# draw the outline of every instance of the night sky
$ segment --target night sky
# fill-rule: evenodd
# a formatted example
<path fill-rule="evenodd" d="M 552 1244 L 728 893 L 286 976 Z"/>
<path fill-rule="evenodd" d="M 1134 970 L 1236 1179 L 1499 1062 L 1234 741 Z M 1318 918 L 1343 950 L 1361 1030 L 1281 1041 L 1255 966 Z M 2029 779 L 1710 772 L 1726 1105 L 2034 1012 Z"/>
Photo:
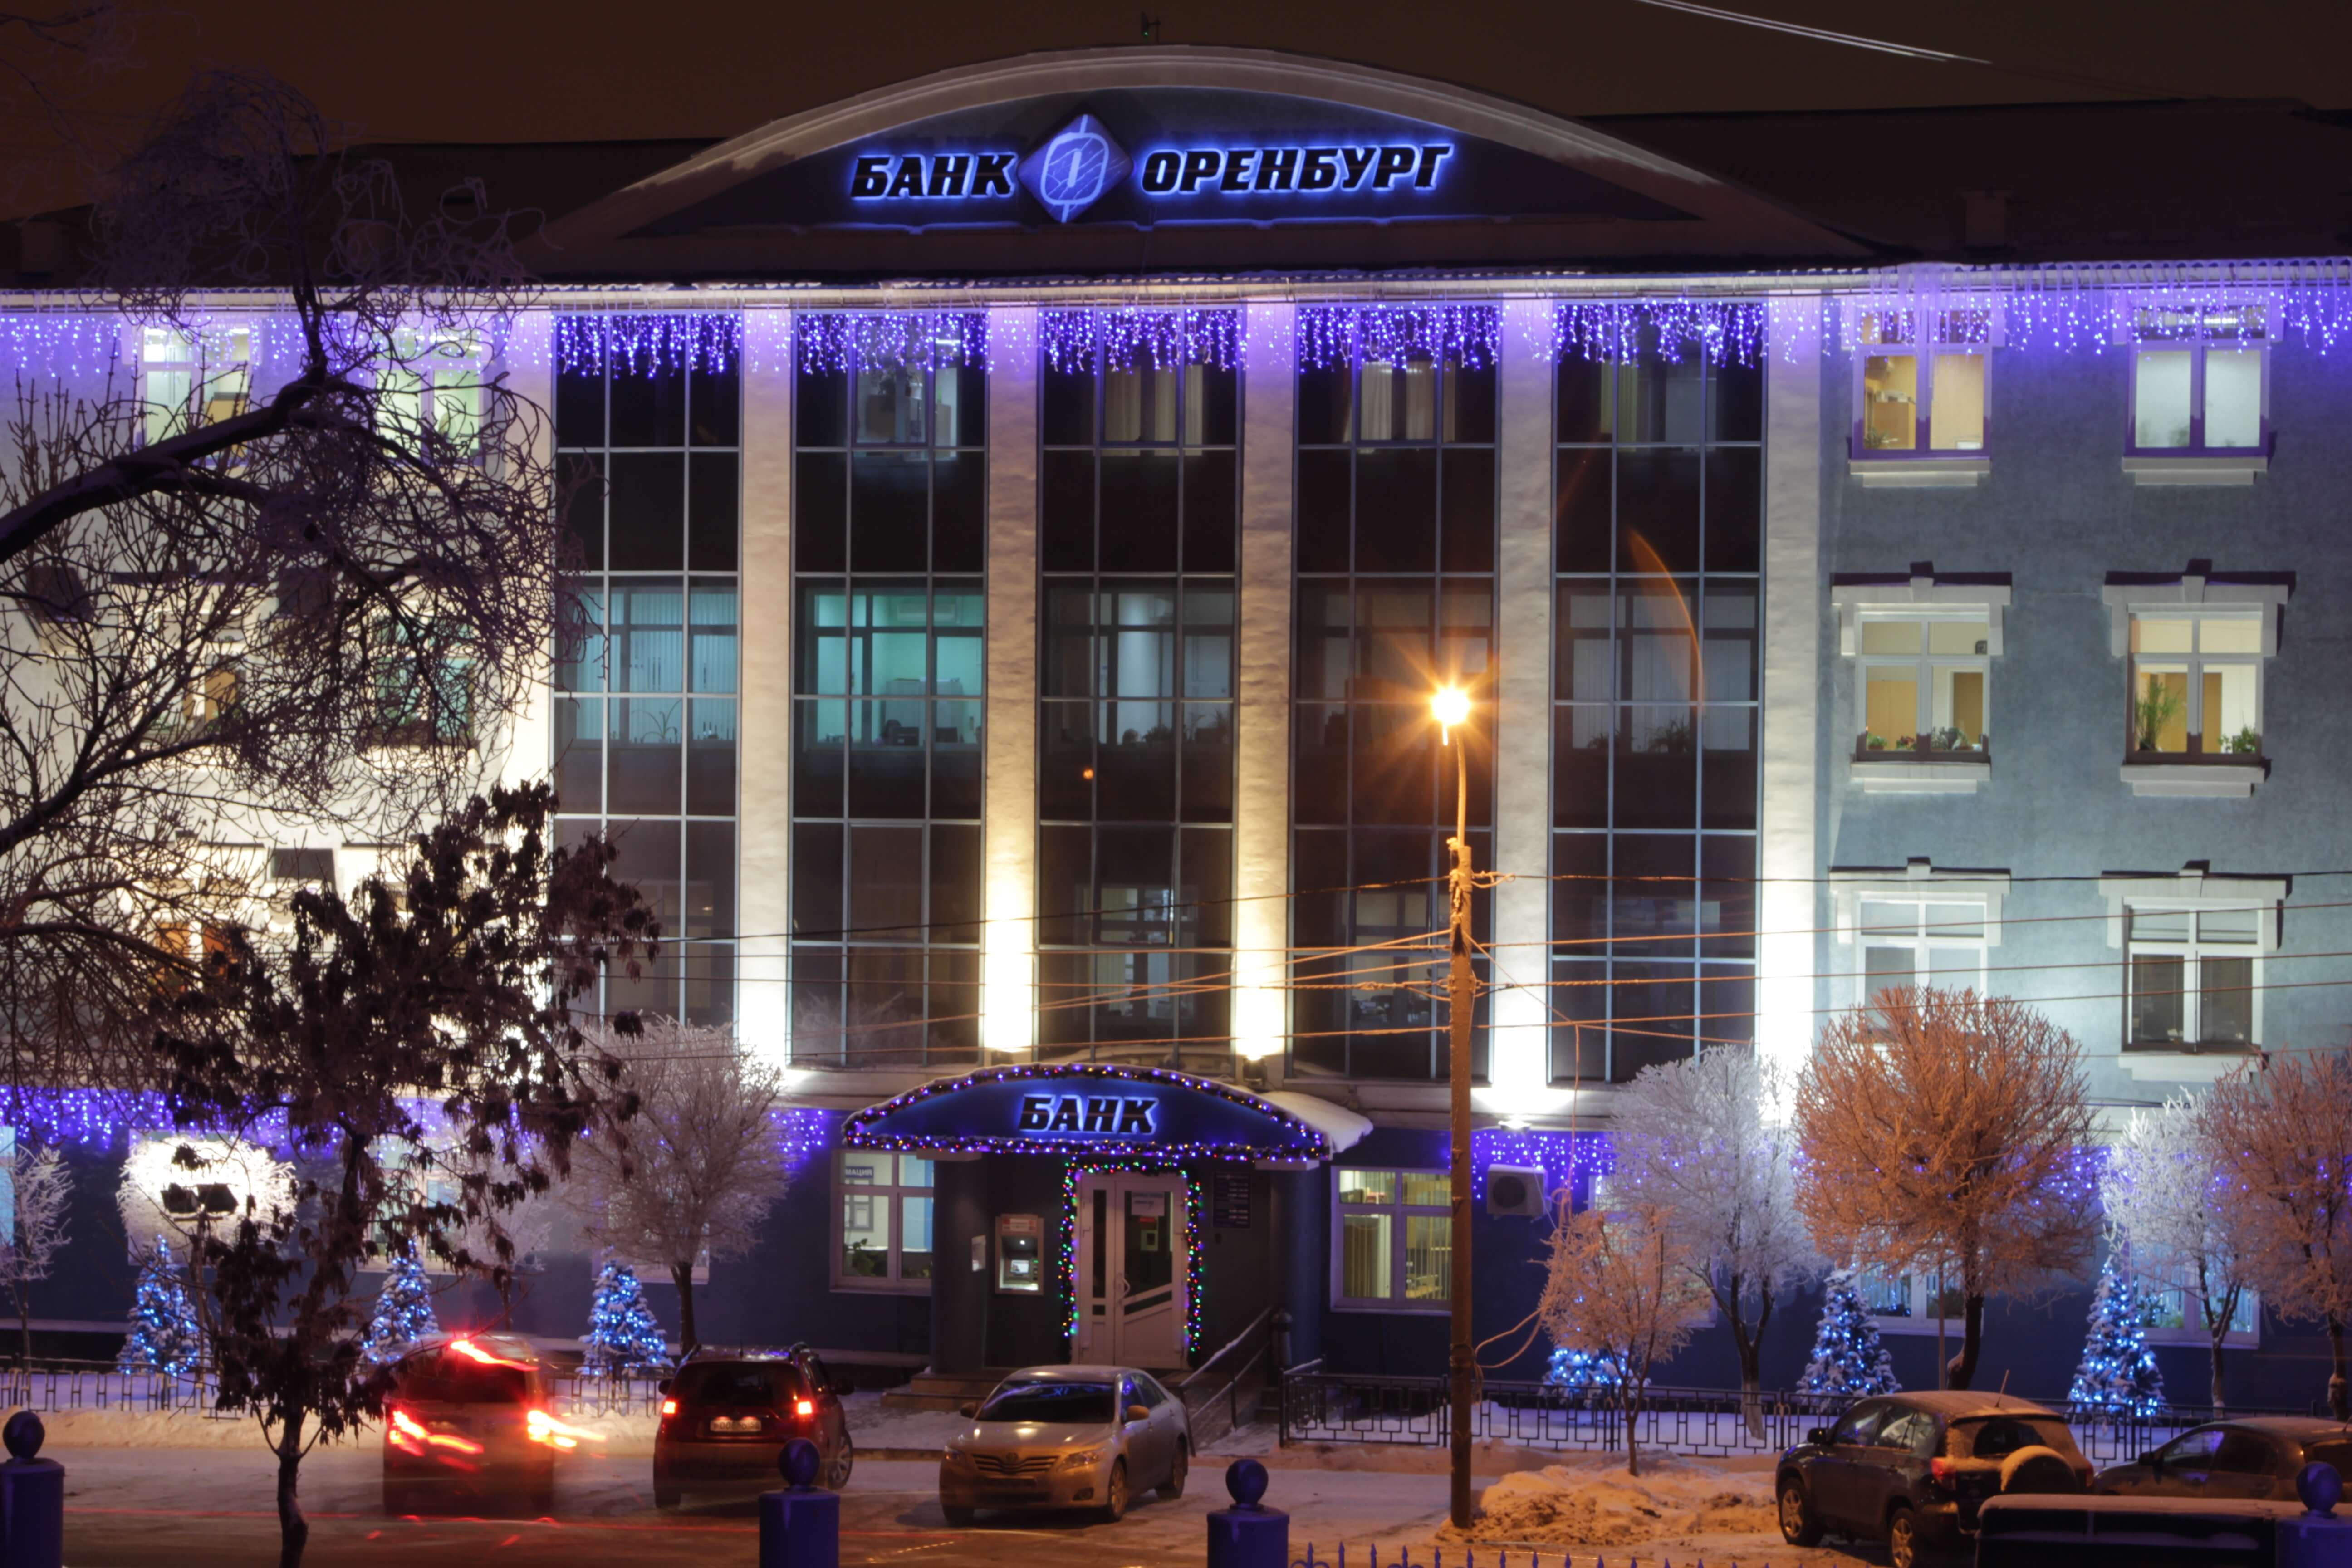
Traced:
<path fill-rule="evenodd" d="M 1127 44 L 1139 37 L 1135 0 L 1024 0 L 1012 6 L 963 0 L 859 0 L 829 7 L 782 1 L 654 5 L 602 0 L 414 0 L 367 5 L 306 0 L 184 0 L 168 7 L 133 7 L 132 64 L 110 70 L 79 99 L 87 126 L 121 138 L 205 64 L 266 69 L 299 86 L 359 138 L 405 141 L 517 141 L 732 135 L 787 113 L 942 68 L 1039 49 Z M 1458 81 L 1568 115 L 1702 110 L 1862 107 L 2099 97 L 2087 89 L 1973 67 L 1922 64 L 1612 0 L 1492 0 L 1468 5 L 1406 0 L 1309 5 L 1292 0 L 1153 0 L 1165 42 L 1252 46 L 1328 55 Z M 2006 0 L 1864 4 L 1863 0 L 1724 0 L 1731 9 L 2175 94 L 2296 98 L 2323 108 L 2352 108 L 2352 7 L 2338 0 Z M 38 169 L 47 145 L 39 120 L 16 94 L 0 100 L 0 150 Z"/>

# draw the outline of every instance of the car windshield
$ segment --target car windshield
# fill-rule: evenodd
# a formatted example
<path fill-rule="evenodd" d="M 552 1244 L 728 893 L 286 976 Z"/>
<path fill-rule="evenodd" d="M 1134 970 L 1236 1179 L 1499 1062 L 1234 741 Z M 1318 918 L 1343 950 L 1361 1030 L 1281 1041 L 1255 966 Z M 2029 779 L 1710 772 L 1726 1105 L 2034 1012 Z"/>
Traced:
<path fill-rule="evenodd" d="M 784 1363 L 712 1363 L 688 1365 L 679 1372 L 673 1386 L 673 1395 L 682 1402 L 698 1405 L 748 1406 L 769 1407 L 800 1395 L 800 1381 L 793 1368 Z"/>
<path fill-rule="evenodd" d="M 2064 1422 L 2054 1416 L 2021 1416 L 2003 1415 L 1955 1422 L 1951 1431 L 1968 1445 L 1967 1456 L 1979 1459 L 2000 1459 L 2027 1447 L 2046 1446 L 2063 1455 L 2073 1455 L 2075 1447 Z"/>
<path fill-rule="evenodd" d="M 400 1364 L 395 1376 L 396 1395 L 419 1402 L 458 1404 L 523 1404 L 530 1397 L 527 1368 L 520 1363 L 496 1359 L 485 1361 L 446 1349 L 415 1354 Z"/>
<path fill-rule="evenodd" d="M 1113 1389 L 1108 1384 L 1058 1381 L 1034 1381 L 1001 1385 L 980 1410 L 976 1418 L 985 1421 L 1060 1424 L 1108 1424 L 1113 1417 Z"/>

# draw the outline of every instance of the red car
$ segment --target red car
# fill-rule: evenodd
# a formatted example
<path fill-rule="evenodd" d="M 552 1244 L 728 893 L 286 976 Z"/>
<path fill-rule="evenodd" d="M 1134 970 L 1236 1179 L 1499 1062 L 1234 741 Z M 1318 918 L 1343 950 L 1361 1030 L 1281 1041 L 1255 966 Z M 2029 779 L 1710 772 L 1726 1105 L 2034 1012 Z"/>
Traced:
<path fill-rule="evenodd" d="M 547 1369 L 530 1341 L 512 1335 L 481 1333 L 435 1335 L 394 1363 L 383 1417 L 383 1503 L 386 1513 L 404 1514 L 465 1497 L 488 1508 L 520 1503 L 535 1516 L 552 1511 L 558 1452 L 576 1446 L 580 1434 L 553 1415 Z"/>
<path fill-rule="evenodd" d="M 854 1462 L 854 1447 L 840 1398 L 849 1385 L 833 1377 L 814 1352 L 797 1344 L 786 1350 L 697 1350 L 661 1387 L 663 1398 L 654 1455 L 654 1497 L 657 1508 L 674 1508 L 687 1491 L 778 1486 L 782 1450 L 792 1439 L 806 1438 L 820 1450 L 820 1483 L 837 1491 L 847 1485 Z"/>

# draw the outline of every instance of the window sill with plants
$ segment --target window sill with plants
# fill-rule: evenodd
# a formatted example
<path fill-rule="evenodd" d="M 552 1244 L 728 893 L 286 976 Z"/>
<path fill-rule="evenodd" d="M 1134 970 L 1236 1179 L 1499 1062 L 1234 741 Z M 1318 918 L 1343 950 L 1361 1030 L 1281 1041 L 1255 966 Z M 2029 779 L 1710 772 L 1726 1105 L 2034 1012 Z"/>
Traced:
<path fill-rule="evenodd" d="M 2126 1073 L 2136 1080 L 2178 1084 L 2211 1083 L 2228 1075 L 2253 1055 L 2257 1047 L 2247 1041 L 2223 1040 L 2205 1042 L 2164 1039 L 2160 1040 L 2126 1040 L 2118 1059 Z"/>
<path fill-rule="evenodd" d="M 2190 736 L 2187 751 L 2163 751 L 2144 743 L 2126 756 L 2121 765 L 2120 778 L 2139 796 L 2169 797 L 2240 798 L 2250 796 L 2269 769 L 2269 761 L 2262 754 L 2260 735 L 2250 729 L 2222 739 L 2219 751 L 2204 751 L 2200 737 Z"/>
<path fill-rule="evenodd" d="M 1960 730 L 1948 728 L 1934 733 L 1889 737 L 1867 731 L 1858 737 L 1849 769 L 1853 782 L 1868 793 L 1971 794 L 1990 778 L 1990 733 L 1979 734 L 1972 744 Z"/>

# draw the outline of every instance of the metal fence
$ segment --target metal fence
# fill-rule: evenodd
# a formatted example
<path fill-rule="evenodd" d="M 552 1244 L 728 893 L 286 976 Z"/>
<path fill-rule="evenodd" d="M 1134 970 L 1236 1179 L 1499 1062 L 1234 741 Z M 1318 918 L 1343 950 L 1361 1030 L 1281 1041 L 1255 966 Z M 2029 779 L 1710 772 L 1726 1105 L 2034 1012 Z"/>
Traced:
<path fill-rule="evenodd" d="M 1280 1440 L 1284 1445 L 1325 1442 L 1443 1447 L 1452 1441 L 1447 1379 L 1354 1375 L 1296 1368 L 1283 1377 L 1279 1404 Z M 1645 1394 L 1635 1428 L 1641 1446 L 1701 1458 L 1776 1453 L 1805 1440 L 1811 1428 L 1828 1426 L 1854 1401 L 1848 1396 L 1767 1390 L 1749 1395 L 1738 1390 L 1652 1386 Z M 1564 1452 L 1614 1452 L 1624 1447 L 1624 1416 L 1612 1395 L 1539 1384 L 1487 1381 L 1471 1409 L 1474 1440 Z M 2100 1465 L 2126 1461 L 2195 1426 L 2229 1415 L 2313 1414 L 2316 1412 L 2169 1406 L 2141 1417 L 2069 1416 L 2070 1428 L 2087 1459 Z"/>
<path fill-rule="evenodd" d="M 46 1413 L 83 1410 L 188 1414 L 214 1419 L 247 1419 L 246 1412 L 226 1415 L 217 1409 L 217 1383 L 207 1370 L 175 1376 L 158 1373 L 123 1373 L 101 1363 L 79 1366 L 56 1365 L 28 1369 L 0 1368 L 0 1411 L 22 1408 Z M 662 1396 L 657 1377 L 615 1377 L 562 1373 L 549 1376 L 551 1413 L 566 1418 L 656 1415 Z"/>

